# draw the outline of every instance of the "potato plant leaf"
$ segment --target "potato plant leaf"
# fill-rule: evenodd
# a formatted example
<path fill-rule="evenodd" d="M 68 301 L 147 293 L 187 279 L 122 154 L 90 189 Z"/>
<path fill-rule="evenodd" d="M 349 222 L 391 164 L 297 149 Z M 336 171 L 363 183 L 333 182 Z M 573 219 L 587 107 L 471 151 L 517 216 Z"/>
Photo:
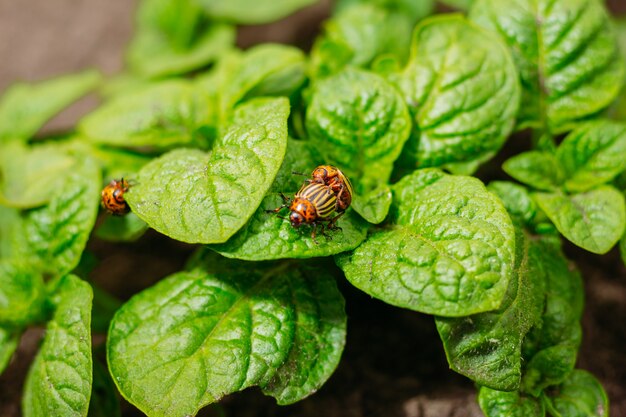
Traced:
<path fill-rule="evenodd" d="M 539 206 L 552 222 L 563 236 L 578 246 L 591 252 L 601 254 L 608 252 L 618 241 L 623 234 L 626 226 L 626 206 L 623 195 L 613 187 L 604 185 L 586 192 L 569 196 L 561 193 L 534 193 L 533 197 Z"/>
<path fill-rule="evenodd" d="M 25 209 L 39 206 L 47 203 L 62 183 L 66 181 L 65 175 L 74 163 L 73 157 L 56 145 L 39 145 L 30 147 L 18 142 L 13 142 L 0 147 L 0 203 L 7 206 Z"/>
<path fill-rule="evenodd" d="M 7 331 L 11 329 L 22 327 L 41 319 L 46 295 L 42 276 L 28 264 L 14 259 L 0 261 L 0 326 Z M 9 333 L 5 335 L 8 337 Z"/>
<path fill-rule="evenodd" d="M 132 212 L 122 217 L 116 216 L 107 216 L 103 222 L 95 231 L 95 236 L 103 240 L 114 242 L 133 242 L 140 238 L 148 228 L 147 224 L 133 213 Z"/>
<path fill-rule="evenodd" d="M 11 242 L 11 252 L 13 256 L 31 261 L 42 272 L 57 276 L 61 276 L 72 270 L 78 263 L 96 219 L 98 210 L 101 179 L 99 168 L 93 159 L 85 155 L 76 153 L 73 165 L 63 176 L 63 180 L 54 193 L 47 205 L 22 212 L 14 223 Z"/>
<path fill-rule="evenodd" d="M 20 337 L 21 335 L 19 331 L 13 331 L 1 326 L 0 327 L 0 376 L 8 365 L 19 343 Z"/>
<path fill-rule="evenodd" d="M 186 73 L 204 66 L 216 60 L 233 46 L 235 38 L 235 31 L 232 26 L 224 24 L 216 24 L 208 27 L 188 49 L 178 49 L 164 40 L 162 34 L 152 30 L 145 30 L 138 33 L 130 45 L 127 58 L 130 66 L 135 72 L 145 77 L 154 78 Z"/>
<path fill-rule="evenodd" d="M 92 360 L 90 327 L 92 294 L 90 285 L 71 274 L 61 279 L 53 299 L 56 309 L 54 316 L 48 324 L 43 344 L 30 369 L 25 384 L 23 402 L 24 417 L 86 417 L 90 400 L 92 385 Z"/>
<path fill-rule="evenodd" d="M 64 76 L 33 84 L 21 83 L 13 84 L 0 99 L 0 143 L 13 139 L 17 139 L 23 141 L 30 138 L 51 118 L 66 107 L 95 88 L 101 81 L 101 74 L 94 70 Z"/>
<path fill-rule="evenodd" d="M 207 24 L 202 8 L 193 0 L 153 0 L 141 2 L 137 15 L 137 30 L 127 52 L 127 60 L 132 70 L 142 76 L 152 78 L 180 74 L 205 66 L 215 60 L 228 49 L 233 47 L 235 36 L 235 29 L 229 25 L 217 23 Z"/>
<path fill-rule="evenodd" d="M 537 206 L 528 190 L 524 187 L 514 183 L 505 181 L 494 181 L 488 184 L 488 190 L 494 193 L 500 198 L 512 219 L 523 226 L 530 224 L 534 220 L 537 213 Z"/>
<path fill-rule="evenodd" d="M 516 391 L 510 392 L 496 390 L 486 387 L 480 387 L 478 397 L 479 404 L 486 417 L 545 417 L 545 408 L 543 402 L 536 398 L 530 396 L 526 396 Z"/>
<path fill-rule="evenodd" d="M 443 15 L 426 19 L 417 26 L 414 33 L 409 61 L 405 69 L 396 76 L 392 77 L 403 95 L 414 121 L 413 133 L 404 152 L 412 167 L 440 166 L 451 163 L 481 160 L 499 150 L 512 129 L 519 104 L 520 90 L 517 72 L 511 56 L 504 43 L 500 39 L 472 24 L 460 15 Z"/>
<path fill-rule="evenodd" d="M 564 171 L 566 179 L 564 185 L 565 189 L 571 192 L 583 192 L 610 181 L 626 169 L 626 124 L 605 120 L 600 120 L 586 123 L 571 132 L 557 148 L 556 157 Z"/>
<path fill-rule="evenodd" d="M 587 371 L 576 369 L 570 373 L 562 384 L 557 387 L 555 391 L 550 393 L 548 409 L 553 417 L 609 417 L 609 403 L 607 395 L 599 381 Z"/>
<path fill-rule="evenodd" d="M 257 0 L 253 2 L 246 0 L 197 0 L 197 3 L 203 6 L 209 17 L 218 20 L 224 20 L 241 24 L 257 24 L 268 23 L 285 17 L 301 8 L 308 6 L 316 2 L 316 0 Z"/>
<path fill-rule="evenodd" d="M 321 78 L 337 72 L 348 65 L 366 68 L 371 67 L 375 59 L 382 54 L 389 55 L 405 61 L 409 49 L 412 29 L 416 21 L 403 10 L 397 13 L 387 9 L 384 4 L 371 4 L 375 2 L 364 2 L 344 6 L 330 19 L 325 22 L 323 35 L 317 39 L 311 54 L 312 69 L 315 78 Z M 425 1 L 414 3 L 418 4 L 429 3 Z"/>
<path fill-rule="evenodd" d="M 390 304 L 444 317 L 458 317 L 496 309 L 500 306 L 505 295 L 514 266 L 514 228 L 504 207 L 498 198 L 487 191 L 482 183 L 475 178 L 447 175 L 436 169 L 417 170 L 393 186 L 394 199 L 391 210 L 391 226 L 374 233 L 352 253 L 338 255 L 336 259 L 351 283 L 365 292 Z"/>
<path fill-rule="evenodd" d="M 352 203 L 354 210 L 370 223 L 377 224 L 381 223 L 387 217 L 392 200 L 392 193 L 390 187 L 385 184 L 363 195 L 356 195 Z"/>
<path fill-rule="evenodd" d="M 394 162 L 399 155 L 410 131 L 410 117 L 399 93 L 381 77 L 373 73 L 357 69 L 347 69 L 335 75 L 317 82 L 313 87 L 311 102 L 306 114 L 306 127 L 312 142 L 320 151 L 326 162 L 337 166 L 351 179 L 357 194 L 364 195 L 386 184 L 391 174 Z M 355 210 L 362 208 L 357 203 Z"/>
<path fill-rule="evenodd" d="M 150 146 L 164 148 L 178 145 L 193 144 L 198 138 L 197 130 L 209 117 L 210 112 L 205 101 L 199 99 L 191 83 L 183 80 L 170 80 L 151 85 L 123 94 L 118 95 L 82 119 L 78 126 L 78 131 L 93 143 L 129 148 L 133 147 Z"/>
<path fill-rule="evenodd" d="M 521 351 L 523 339 L 528 331 L 537 324 L 541 316 L 543 306 L 544 280 L 541 259 L 536 251 L 540 250 L 523 232 L 519 231 L 516 246 L 516 266 L 504 299 L 498 310 L 459 318 L 436 317 L 437 329 L 442 339 L 448 360 L 452 369 L 470 378 L 479 385 L 502 391 L 511 391 L 519 388 L 522 372 L 522 356 Z"/>
<path fill-rule="evenodd" d="M 577 0 L 563 1 L 541 0 L 516 0 L 503 2 L 499 0 L 475 0 L 470 12 L 471 19 L 478 24 L 499 34 L 510 47 L 519 71 L 523 91 L 519 119 L 519 128 L 532 127 L 558 132 L 565 130 L 571 123 L 596 113 L 609 105 L 620 91 L 624 75 L 624 68 L 606 10 L 601 0 Z"/>
<path fill-rule="evenodd" d="M 291 46 L 267 43 L 253 47 L 243 53 L 233 53 L 223 59 L 217 69 L 223 79 L 219 80 L 219 108 L 223 117 L 229 116 L 236 105 L 242 101 L 255 97 L 264 96 L 289 96 L 305 82 L 305 56 L 301 50 Z"/>
<path fill-rule="evenodd" d="M 582 334 L 580 322 L 583 309 L 583 283 L 580 275 L 567 261 L 559 247 L 560 243 L 558 239 L 543 238 L 534 241 L 539 248 L 538 253 L 540 257 L 545 279 L 545 307 L 541 318 L 542 324 L 532 329 L 527 336 L 524 345 L 523 350 L 526 363 L 522 384 L 522 391 L 537 396 L 546 388 L 556 384 L 560 384 L 574 368 Z"/>
<path fill-rule="evenodd" d="M 310 395 L 322 385 L 336 367 L 343 348 L 345 336 L 345 316 L 342 296 L 337 290 L 333 279 L 319 268 L 287 262 L 278 264 L 242 264 L 213 255 L 198 262 L 192 271 L 174 274 L 135 296 L 119 310 L 113 320 L 107 344 L 108 364 L 120 392 L 133 404 L 150 416 L 181 416 L 195 415 L 199 409 L 229 394 L 257 384 L 266 394 L 274 396 L 280 404 L 289 404 Z"/>
<path fill-rule="evenodd" d="M 539 190 L 552 191 L 558 189 L 564 180 L 564 175 L 561 167 L 555 156 L 548 152 L 536 151 L 529 151 L 514 156 L 505 161 L 501 168 L 509 175 L 519 181 Z"/>
<path fill-rule="evenodd" d="M 219 243 L 225 241 L 244 225 L 260 204 L 276 175 L 285 154 L 287 139 L 287 119 L 289 112 L 289 102 L 284 98 L 260 98 L 244 103 L 236 109 L 232 123 L 224 136 L 218 139 L 209 153 L 193 149 L 178 149 L 165 154 L 144 166 L 137 175 L 136 184 L 125 195 L 133 211 L 152 228 L 175 239 L 192 243 Z"/>

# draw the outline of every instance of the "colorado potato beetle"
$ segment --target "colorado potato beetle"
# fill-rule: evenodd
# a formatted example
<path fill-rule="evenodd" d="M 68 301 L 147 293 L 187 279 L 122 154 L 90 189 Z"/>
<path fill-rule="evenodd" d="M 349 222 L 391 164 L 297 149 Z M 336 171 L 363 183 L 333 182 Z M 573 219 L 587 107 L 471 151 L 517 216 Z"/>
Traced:
<path fill-rule="evenodd" d="M 349 180 L 342 171 L 335 167 L 330 165 L 321 165 L 313 170 L 309 182 L 323 184 L 330 187 L 337 196 L 337 212 L 344 212 L 350 205 L 352 200 L 353 190 L 352 186 Z"/>
<path fill-rule="evenodd" d="M 124 215 L 130 212 L 130 208 L 124 197 L 124 193 L 127 192 L 130 187 L 129 183 L 122 178 L 121 180 L 112 180 L 109 184 L 105 186 L 101 193 L 101 202 L 106 211 L 113 215 L 120 216 Z"/>
<path fill-rule="evenodd" d="M 302 224 L 313 225 L 312 238 L 317 245 L 317 242 L 315 238 L 318 225 L 322 227 L 320 233 L 324 235 L 324 226 L 328 230 L 341 229 L 335 225 L 336 221 L 343 215 L 343 211 L 333 218 L 332 216 L 337 206 L 337 198 L 335 192 L 328 186 L 314 182 L 308 184 L 304 184 L 291 200 L 282 194 L 281 195 L 285 203 L 279 207 L 273 210 L 267 210 L 267 212 L 277 213 L 287 206 L 290 212 L 288 218 L 293 228 L 299 228 Z M 323 222 L 327 222 L 326 226 Z"/>

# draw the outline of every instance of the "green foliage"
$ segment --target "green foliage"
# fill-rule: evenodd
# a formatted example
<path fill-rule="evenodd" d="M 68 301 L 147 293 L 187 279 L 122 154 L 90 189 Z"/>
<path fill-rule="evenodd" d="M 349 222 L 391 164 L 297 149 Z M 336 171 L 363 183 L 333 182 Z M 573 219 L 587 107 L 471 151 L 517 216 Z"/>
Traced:
<path fill-rule="evenodd" d="M 101 79 L 101 75 L 95 71 L 86 71 L 81 73 L 60 77 L 32 85 L 25 83 L 16 83 L 7 90 L 0 99 L 0 144 L 14 139 L 24 141 L 31 137 L 52 117 L 69 105 L 96 87 Z"/>
<path fill-rule="evenodd" d="M 461 162 L 480 161 L 490 157 L 501 147 L 512 128 L 519 104 L 520 87 L 517 81 L 518 75 L 509 52 L 499 38 L 475 26 L 459 15 L 441 16 L 428 19 L 419 24 L 414 32 L 408 64 L 401 73 L 392 77 L 403 95 L 414 121 L 413 134 L 405 150 L 405 163 L 411 167 L 439 166 Z M 449 166 L 454 171 L 454 165 Z"/>
<path fill-rule="evenodd" d="M 245 264 L 208 254 L 195 260 L 193 270 L 176 274 L 137 295 L 120 309 L 114 318 L 107 344 L 108 362 L 118 388 L 127 399 L 151 416 L 178 416 L 195 415 L 199 408 L 216 401 L 225 395 L 253 385 L 259 385 L 263 392 L 276 398 L 280 404 L 288 404 L 310 395 L 327 379 L 337 365 L 345 340 L 345 317 L 342 298 L 331 277 L 320 268 L 305 264 L 296 266 L 288 262 L 276 264 Z"/>
<path fill-rule="evenodd" d="M 501 305 L 497 310 L 460 318 L 436 318 L 437 328 L 444 344 L 449 363 L 454 370 L 469 377 L 480 385 L 503 391 L 515 390 L 519 388 L 522 371 L 522 343 L 528 331 L 539 322 L 543 307 L 543 281 L 540 248 L 522 233 L 518 233 L 516 245 L 516 267 Z"/>
<path fill-rule="evenodd" d="M 20 336 L 19 332 L 11 331 L 3 327 L 0 327 L 0 375 L 4 371 L 18 345 Z"/>
<path fill-rule="evenodd" d="M 130 147 L 151 146 L 159 148 L 191 144 L 202 139 L 201 133 L 196 130 L 208 120 L 210 110 L 206 102 L 197 96 L 191 83 L 183 80 L 173 80 L 152 85 L 117 96 L 84 118 L 78 126 L 79 132 L 94 143 L 122 147 Z"/>
<path fill-rule="evenodd" d="M 531 151 L 519 154 L 509 159 L 503 164 L 503 168 L 509 175 L 533 188 L 547 192 L 538 192 L 533 194 L 533 199 L 562 235 L 575 244 L 594 253 L 605 253 L 613 247 L 621 237 L 626 227 L 626 206 L 622 193 L 610 185 L 605 185 L 626 169 L 626 125 L 601 119 L 595 121 L 584 123 L 568 134 L 562 142 L 554 151 Z"/>
<path fill-rule="evenodd" d="M 75 276 L 69 275 L 60 280 L 54 294 L 51 299 L 55 306 L 55 313 L 48 326 L 42 347 L 31 366 L 24 388 L 23 409 L 25 417 L 49 416 L 87 416 L 92 384 L 92 363 L 90 317 L 92 294 L 90 286 Z"/>
<path fill-rule="evenodd" d="M 286 123 L 289 107 L 285 98 L 251 100 L 237 108 L 229 129 L 223 137 L 217 140 L 210 154 L 194 149 L 180 149 L 172 151 L 152 161 L 140 170 L 136 178 L 137 183 L 127 194 L 127 200 L 134 212 L 151 227 L 177 240 L 198 243 L 217 243 L 224 242 L 243 226 L 259 205 L 275 177 L 286 150 L 287 134 Z"/>
<path fill-rule="evenodd" d="M 478 24 L 499 34 L 510 47 L 519 72 L 522 89 L 522 102 L 518 119 L 518 128 L 530 127 L 543 129 L 549 132 L 561 132 L 568 129 L 574 122 L 590 116 L 605 108 L 614 100 L 621 88 L 624 75 L 624 63 L 620 56 L 615 37 L 610 28 L 610 22 L 601 0 L 573 0 L 563 1 L 541 0 L 514 0 L 505 2 L 497 0 L 474 0 L 469 17 Z"/>
<path fill-rule="evenodd" d="M 339 255 L 337 261 L 351 283 L 371 295 L 391 304 L 431 314 L 449 317 L 465 316 L 498 308 L 505 295 L 514 267 L 514 230 L 510 219 L 500 201 L 485 189 L 482 183 L 475 178 L 447 175 L 436 169 L 417 170 L 393 186 L 392 226 L 375 232 L 352 253 Z"/>
<path fill-rule="evenodd" d="M 248 24 L 258 24 L 270 22 L 284 17 L 303 7 L 313 4 L 317 0 L 258 0 L 253 2 L 246 0 L 197 0 L 197 3 L 201 5 L 209 16 L 218 20 L 227 20 L 235 23 Z"/>
<path fill-rule="evenodd" d="M 128 48 L 125 72 L 106 80 L 100 91 L 105 100 L 64 136 L 32 138 L 51 117 L 101 84 L 101 76 L 92 70 L 35 84 L 15 84 L 0 99 L 0 372 L 7 366 L 25 328 L 47 322 L 47 333 L 24 386 L 23 409 L 25 416 L 120 416 L 115 390 L 149 416 L 190 416 L 227 395 L 254 386 L 283 405 L 299 401 L 318 390 L 335 370 L 345 344 L 347 314 L 334 278 L 342 276 L 365 293 L 399 307 L 434 315 L 450 367 L 477 383 L 479 404 L 488 417 L 519 416 L 572 417 L 609 414 L 607 396 L 593 375 L 574 369 L 582 336 L 583 285 L 580 274 L 560 249 L 560 235 L 590 252 L 604 254 L 620 240 L 620 251 L 626 261 L 626 126 L 623 122 L 624 61 L 601 0 L 448 0 L 445 4 L 469 13 L 432 16 L 433 0 L 339 0 L 308 54 L 294 46 L 265 42 L 240 51 L 235 45 L 236 24 L 269 23 L 314 2 L 310 0 L 144 0 L 139 4 L 135 33 Z M 148 227 L 177 241 L 202 244 L 183 269 L 124 302 L 70 274 L 87 278 L 99 259 L 84 249 L 90 236 L 122 244 L 129 257 Z M 332 227 L 320 219 L 296 229 L 288 221 L 289 206 L 316 166 L 328 164 L 341 168 L 355 188 L 351 204 Z M 499 152 L 514 129 L 532 128 L 530 150 L 509 157 L 501 170 L 522 184 L 496 180 L 485 187 L 478 177 L 500 178 L 494 166 L 481 167 Z M 124 178 L 130 185 L 123 195 L 133 212 L 121 218 L 104 215 L 96 222 L 100 189 L 111 181 Z M 106 334 L 108 369 L 92 361 L 91 331 Z M 605 114 L 619 121 L 599 118 L 621 90 L 623 97 Z M 114 275 L 115 264 L 102 269 Z"/>
<path fill-rule="evenodd" d="M 30 265 L 16 261 L 2 260 L 0 263 L 0 324 L 6 332 L 4 336 L 8 338 L 8 333 L 11 328 L 20 327 L 34 322 L 41 317 L 45 295 L 44 284 L 41 275 L 36 272 Z"/>
<path fill-rule="evenodd" d="M 551 395 L 548 401 L 548 409 L 551 415 L 555 417 L 605 417 L 609 415 L 609 407 L 607 395 L 598 380 L 589 373 L 582 370 L 574 370 L 569 374 L 567 378 Z"/>
<path fill-rule="evenodd" d="M 200 6 L 194 0 L 144 0 L 140 5 L 137 15 L 137 31 L 129 47 L 127 54 L 128 63 L 133 71 L 143 77 L 153 78 L 184 73 L 194 70 L 213 62 L 227 50 L 233 47 L 235 35 L 235 31 L 231 26 L 223 24 L 211 24 L 205 16 Z"/>

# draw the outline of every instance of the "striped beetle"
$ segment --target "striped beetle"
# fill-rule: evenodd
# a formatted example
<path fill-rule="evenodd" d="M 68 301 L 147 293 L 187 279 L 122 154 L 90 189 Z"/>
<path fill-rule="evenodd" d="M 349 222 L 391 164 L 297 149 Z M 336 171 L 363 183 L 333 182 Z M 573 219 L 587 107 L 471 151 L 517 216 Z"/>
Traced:
<path fill-rule="evenodd" d="M 312 237 L 313 241 L 317 244 L 316 237 L 317 226 L 320 225 L 321 229 L 320 233 L 325 236 L 324 227 L 328 230 L 332 230 L 341 229 L 334 224 L 343 215 L 343 211 L 333 218 L 332 216 L 337 206 L 337 196 L 330 186 L 314 182 L 303 185 L 292 200 L 280 193 L 285 203 L 279 207 L 273 210 L 266 210 L 266 212 L 273 213 L 277 213 L 284 208 L 288 206 L 290 213 L 288 218 L 293 228 L 299 228 L 303 223 L 309 225 L 313 226 Z M 326 226 L 322 222 L 327 222 Z"/>
<path fill-rule="evenodd" d="M 314 169 L 311 175 L 312 179 L 308 181 L 311 183 L 319 183 L 330 187 L 337 196 L 337 212 L 344 212 L 350 205 L 352 200 L 353 190 L 351 183 L 341 170 L 331 165 L 321 165 Z"/>

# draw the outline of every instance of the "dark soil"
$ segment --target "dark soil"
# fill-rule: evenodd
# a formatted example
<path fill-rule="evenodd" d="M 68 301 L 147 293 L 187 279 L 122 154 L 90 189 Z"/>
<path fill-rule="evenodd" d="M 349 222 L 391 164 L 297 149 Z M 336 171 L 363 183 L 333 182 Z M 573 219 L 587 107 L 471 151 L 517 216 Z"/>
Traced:
<path fill-rule="evenodd" d="M 256 416 L 329 417 L 469 417 L 482 415 L 475 402 L 475 390 L 471 382 L 449 370 L 431 317 L 389 306 L 358 291 L 343 280 L 338 281 L 346 300 L 349 319 L 347 345 L 340 366 L 328 382 L 318 393 L 292 406 L 280 407 L 256 390 L 249 390 L 228 397 L 219 406 L 203 410 L 199 415 L 248 417 Z M 110 74 L 122 69 L 122 51 L 131 34 L 133 2 L 104 0 L 0 0 L 0 92 L 15 80 L 38 80 L 89 67 L 96 67 Z M 583 320 L 584 338 L 578 366 L 591 372 L 598 377 L 608 392 L 612 417 L 626 417 L 626 270 L 616 250 L 604 256 L 595 256 L 566 244 L 567 255 L 576 261 L 585 278 L 587 303 Z M 101 262 L 90 277 L 104 289 L 124 299 L 181 267 L 192 248 L 169 240 L 154 233 L 149 233 L 137 243 L 116 245 L 92 241 L 89 248 Z M 243 46 L 262 41 L 288 41 L 306 47 L 307 41 L 328 12 L 327 2 L 296 15 L 295 19 L 273 25 L 244 28 L 238 42 Z M 43 330 L 35 327 L 24 334 L 18 351 L 8 368 L 0 378 L 0 417 L 19 417 L 21 389 L 28 368 L 38 346 Z M 66 129 L 94 103 L 87 99 L 54 120 L 45 129 L 50 132 Z M 124 404 L 124 417 L 143 415 L 129 404 Z M 614 9 L 626 10 L 623 0 L 608 1 Z M 93 342 L 103 344 L 103 338 L 97 335 Z"/>

